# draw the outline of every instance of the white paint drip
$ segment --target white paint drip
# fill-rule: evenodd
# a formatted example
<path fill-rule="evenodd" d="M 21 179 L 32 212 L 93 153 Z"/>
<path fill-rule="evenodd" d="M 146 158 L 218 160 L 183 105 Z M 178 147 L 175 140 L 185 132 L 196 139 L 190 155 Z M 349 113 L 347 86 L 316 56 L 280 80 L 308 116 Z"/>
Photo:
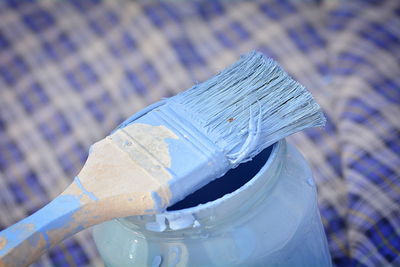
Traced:
<path fill-rule="evenodd" d="M 193 227 L 199 227 L 200 224 L 191 213 L 172 213 L 170 214 L 166 213 L 164 214 L 155 214 L 155 222 L 148 222 L 145 226 L 147 230 L 157 232 L 162 232 L 166 230 L 168 225 L 170 230 L 179 230 L 188 228 Z"/>
<path fill-rule="evenodd" d="M 199 221 L 197 220 L 195 220 L 193 224 L 193 228 L 200 227 L 201 225 Z"/>
<path fill-rule="evenodd" d="M 166 230 L 167 229 L 166 222 L 166 217 L 162 214 L 156 214 L 155 217 L 155 221 L 153 222 L 147 222 L 145 226 L 147 230 L 155 232 L 162 232 Z"/>
<path fill-rule="evenodd" d="M 173 230 L 178 230 L 188 228 L 192 226 L 193 226 L 195 220 L 194 216 L 190 213 L 188 214 L 170 214 L 166 215 L 166 217 L 169 223 L 169 227 Z"/>

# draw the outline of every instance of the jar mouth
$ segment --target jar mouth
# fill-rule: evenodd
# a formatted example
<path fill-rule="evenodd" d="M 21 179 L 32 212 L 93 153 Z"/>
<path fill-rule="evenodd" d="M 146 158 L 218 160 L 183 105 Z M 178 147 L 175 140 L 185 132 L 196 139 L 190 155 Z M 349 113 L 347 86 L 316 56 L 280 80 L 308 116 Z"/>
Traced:
<path fill-rule="evenodd" d="M 146 229 L 151 232 L 167 232 L 190 228 L 196 228 L 201 225 L 209 225 L 227 216 L 231 216 L 236 213 L 237 207 L 245 203 L 249 204 L 251 199 L 255 200 L 260 197 L 255 197 L 260 188 L 271 187 L 276 179 L 272 179 L 278 176 L 278 173 L 264 175 L 269 170 L 276 172 L 275 167 L 279 153 L 282 149 L 284 139 L 275 143 L 268 148 L 267 156 L 264 161 L 255 172 L 255 174 L 251 177 L 241 186 L 235 190 L 211 201 L 191 207 L 174 210 L 167 210 L 163 213 L 152 215 L 133 216 L 124 218 L 115 219 L 125 227 L 144 230 Z M 216 180 L 224 178 L 224 176 L 217 179 Z M 259 155 L 266 152 L 262 151 Z"/>
<path fill-rule="evenodd" d="M 200 203 L 194 206 L 178 209 L 172 209 L 170 208 L 176 206 L 179 202 L 177 204 L 173 205 L 166 210 L 163 214 L 180 215 L 187 213 L 194 214 L 206 209 L 214 208 L 220 204 L 227 201 L 254 186 L 260 175 L 268 170 L 270 166 L 277 156 L 280 146 L 280 141 L 273 144 L 269 147 L 260 152 L 253 160 L 255 159 L 263 153 L 267 154 L 264 160 L 260 159 L 262 162 L 261 166 L 258 167 L 252 176 L 248 179 L 239 187 L 231 192 L 227 193 L 223 193 L 221 197 L 208 201 L 205 203 Z M 242 163 L 236 168 L 231 170 L 223 176 L 211 182 L 212 183 L 224 178 L 227 174 L 228 176 L 230 171 L 234 172 L 246 163 Z M 206 189 L 207 185 L 202 188 Z M 235 178 L 234 176 L 230 178 Z"/>

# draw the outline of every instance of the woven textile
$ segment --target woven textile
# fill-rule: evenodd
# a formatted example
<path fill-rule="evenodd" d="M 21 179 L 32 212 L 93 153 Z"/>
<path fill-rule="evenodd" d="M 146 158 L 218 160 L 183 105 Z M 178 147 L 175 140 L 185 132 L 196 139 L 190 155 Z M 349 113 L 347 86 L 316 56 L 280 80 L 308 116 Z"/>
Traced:
<path fill-rule="evenodd" d="M 203 81 L 236 60 L 240 54 L 256 49 L 277 60 L 293 76 L 310 89 L 325 111 L 328 121 L 326 128 L 308 130 L 291 137 L 312 165 L 319 192 L 319 204 L 334 264 L 338 266 L 400 266 L 400 2 L 395 1 L 256 1 L 135 2 L 131 1 L 25 1 L 0 1 L 0 228 L 4 228 L 34 212 L 60 193 L 72 180 L 85 162 L 88 146 L 106 135 L 124 119 L 144 106 L 188 88 L 197 81 Z M 87 230 L 57 246 L 33 266 L 102 266 L 89 232 Z"/>

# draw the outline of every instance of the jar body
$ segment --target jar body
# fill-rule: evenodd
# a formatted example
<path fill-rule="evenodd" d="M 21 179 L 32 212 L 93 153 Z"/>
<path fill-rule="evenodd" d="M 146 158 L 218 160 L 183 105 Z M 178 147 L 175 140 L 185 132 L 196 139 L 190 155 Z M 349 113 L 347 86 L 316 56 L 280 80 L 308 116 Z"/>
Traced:
<path fill-rule="evenodd" d="M 326 240 L 316 201 L 316 190 L 310 169 L 301 155 L 293 146 L 289 145 L 283 140 L 276 144 L 266 164 L 250 182 L 233 193 L 215 201 L 194 208 L 153 216 L 138 216 L 106 222 L 93 228 L 93 234 L 98 249 L 106 265 L 110 267 L 129 266 L 269 266 L 332 266 Z M 158 222 L 162 227 L 160 233 L 148 226 Z"/>

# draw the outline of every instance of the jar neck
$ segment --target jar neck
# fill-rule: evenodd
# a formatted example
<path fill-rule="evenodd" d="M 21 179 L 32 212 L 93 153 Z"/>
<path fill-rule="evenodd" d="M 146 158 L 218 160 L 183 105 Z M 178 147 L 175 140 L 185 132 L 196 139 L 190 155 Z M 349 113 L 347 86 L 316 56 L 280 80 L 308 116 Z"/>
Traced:
<path fill-rule="evenodd" d="M 273 189 L 280 175 L 283 157 L 286 152 L 286 141 L 282 140 L 274 144 L 271 152 L 266 162 L 256 175 L 243 186 L 231 193 L 227 194 L 216 200 L 190 208 L 179 210 L 165 212 L 161 214 L 152 215 L 134 216 L 117 220 L 122 224 L 129 228 L 142 232 L 161 232 L 171 235 L 183 231 L 198 231 L 205 228 L 209 229 L 214 227 L 241 220 L 241 218 L 249 217 L 253 213 L 258 213 L 257 205 L 265 199 Z"/>

